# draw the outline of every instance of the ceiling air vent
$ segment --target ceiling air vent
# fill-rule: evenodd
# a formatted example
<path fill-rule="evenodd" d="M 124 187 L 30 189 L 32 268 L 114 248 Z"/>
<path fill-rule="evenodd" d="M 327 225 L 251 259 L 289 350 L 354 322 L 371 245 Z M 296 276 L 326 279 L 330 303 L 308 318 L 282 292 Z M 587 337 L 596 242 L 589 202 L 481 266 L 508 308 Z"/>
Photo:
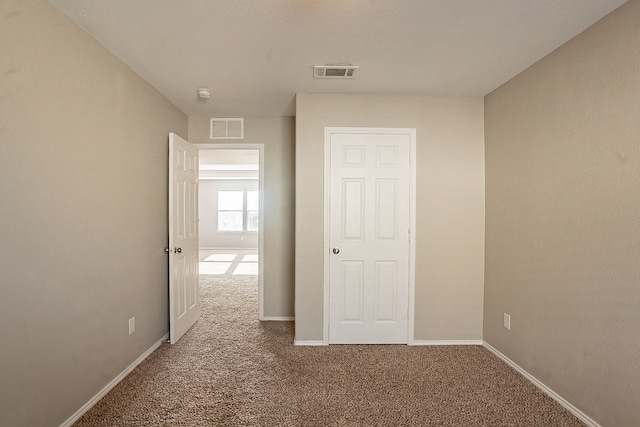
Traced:
<path fill-rule="evenodd" d="M 212 118 L 210 124 L 210 139 L 244 139 L 244 118 Z"/>
<path fill-rule="evenodd" d="M 350 79 L 354 78 L 354 73 L 360 66 L 346 65 L 325 65 L 323 66 L 314 66 L 314 78 L 323 79 Z"/>

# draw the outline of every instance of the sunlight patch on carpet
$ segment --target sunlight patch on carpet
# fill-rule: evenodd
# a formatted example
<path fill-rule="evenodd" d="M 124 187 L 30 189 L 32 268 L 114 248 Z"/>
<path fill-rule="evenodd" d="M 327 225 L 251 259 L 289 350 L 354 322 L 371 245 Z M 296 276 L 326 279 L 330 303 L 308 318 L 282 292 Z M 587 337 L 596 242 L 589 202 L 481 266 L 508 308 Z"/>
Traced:
<path fill-rule="evenodd" d="M 205 258 L 204 261 L 213 262 L 230 262 L 234 260 L 237 255 L 238 254 L 231 253 L 227 254 L 219 253 L 214 253 Z"/>
<path fill-rule="evenodd" d="M 230 262 L 199 262 L 199 274 L 217 275 L 226 274 L 232 263 Z"/>
<path fill-rule="evenodd" d="M 254 262 L 240 262 L 232 274 L 235 275 L 257 275 L 258 273 L 258 264 Z"/>

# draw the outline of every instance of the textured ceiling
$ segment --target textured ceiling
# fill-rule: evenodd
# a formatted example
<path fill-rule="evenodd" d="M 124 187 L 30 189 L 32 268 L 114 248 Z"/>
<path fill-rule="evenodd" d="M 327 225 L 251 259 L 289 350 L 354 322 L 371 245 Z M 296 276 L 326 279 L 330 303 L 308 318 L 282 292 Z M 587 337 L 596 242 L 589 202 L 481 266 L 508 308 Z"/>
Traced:
<path fill-rule="evenodd" d="M 54 5 L 87 31 L 188 115 L 253 116 L 295 115 L 295 93 L 407 93 L 470 96 L 485 95 L 564 43 L 619 6 L 627 0 L 232 0 L 49 0 Z M 349 63 L 361 66 L 353 80 L 318 80 L 312 78 L 312 65 Z M 209 87 L 213 93 L 208 101 L 197 98 L 196 88 Z"/>

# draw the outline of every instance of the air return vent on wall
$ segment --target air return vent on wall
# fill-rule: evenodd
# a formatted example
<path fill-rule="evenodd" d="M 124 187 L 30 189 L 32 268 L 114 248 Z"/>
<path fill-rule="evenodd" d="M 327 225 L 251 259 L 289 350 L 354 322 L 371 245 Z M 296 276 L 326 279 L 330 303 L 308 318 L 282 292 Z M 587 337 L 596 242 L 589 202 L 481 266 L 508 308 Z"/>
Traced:
<path fill-rule="evenodd" d="M 359 66 L 347 65 L 326 65 L 322 66 L 314 66 L 314 78 L 325 79 L 353 79 L 355 71 L 359 68 Z"/>
<path fill-rule="evenodd" d="M 210 139 L 243 139 L 244 135 L 244 118 L 212 118 L 210 124 Z"/>

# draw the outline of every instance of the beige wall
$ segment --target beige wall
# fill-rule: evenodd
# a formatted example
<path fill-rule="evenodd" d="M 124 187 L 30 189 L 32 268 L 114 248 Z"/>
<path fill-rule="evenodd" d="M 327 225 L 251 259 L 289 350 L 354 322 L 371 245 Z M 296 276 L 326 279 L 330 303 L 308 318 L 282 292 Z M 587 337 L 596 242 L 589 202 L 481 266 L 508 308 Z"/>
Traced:
<path fill-rule="evenodd" d="M 417 129 L 417 207 L 415 340 L 482 340 L 483 275 L 484 261 L 484 164 L 483 141 L 483 98 L 464 98 L 396 95 L 370 95 L 298 94 L 296 124 L 296 260 L 295 277 L 296 341 L 315 341 L 323 339 L 323 290 L 324 130 L 325 126 L 369 127 L 408 127 Z"/>
<path fill-rule="evenodd" d="M 168 133 L 172 131 L 187 136 L 187 117 L 62 14 L 43 1 L 3 0 L 0 8 L 0 222 L 0 426 L 58 426 L 168 332 L 167 241 L 167 191 Z M 136 316 L 136 333 L 128 335 L 128 318 Z"/>
<path fill-rule="evenodd" d="M 640 3 L 634 1 L 619 9 L 485 98 L 487 194 L 486 206 L 486 262 L 484 328 L 486 341 L 604 426 L 640 426 L 640 200 Z M 503 311 L 511 314 L 511 331 L 502 328 Z"/>
<path fill-rule="evenodd" d="M 293 317 L 294 285 L 294 229 L 294 148 L 295 122 L 293 117 L 246 117 L 244 140 L 215 140 L 224 143 L 264 143 L 264 192 L 263 197 L 264 219 L 264 249 L 263 271 L 264 295 L 264 317 Z M 215 142 L 209 138 L 210 117 L 189 117 L 189 142 L 196 144 L 210 144 Z"/>

